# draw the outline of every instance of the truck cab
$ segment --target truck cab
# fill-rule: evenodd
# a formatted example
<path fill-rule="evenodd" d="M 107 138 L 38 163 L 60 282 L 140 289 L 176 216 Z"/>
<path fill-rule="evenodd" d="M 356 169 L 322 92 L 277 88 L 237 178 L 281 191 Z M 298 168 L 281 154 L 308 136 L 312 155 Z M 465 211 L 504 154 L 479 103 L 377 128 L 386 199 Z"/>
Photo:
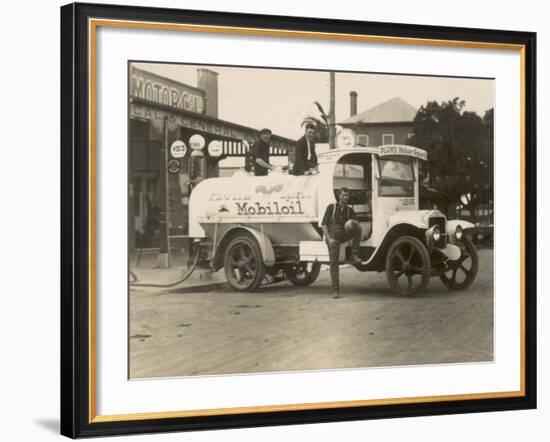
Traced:
<path fill-rule="evenodd" d="M 382 242 L 396 213 L 418 211 L 419 207 L 419 160 L 428 158 L 426 152 L 413 146 L 354 147 L 347 149 L 338 149 L 319 154 L 319 174 L 323 177 L 320 181 L 319 200 L 319 223 L 320 223 L 326 207 L 336 201 L 341 187 L 347 187 L 350 192 L 350 204 L 356 213 L 363 232 L 361 247 L 373 250 Z"/>

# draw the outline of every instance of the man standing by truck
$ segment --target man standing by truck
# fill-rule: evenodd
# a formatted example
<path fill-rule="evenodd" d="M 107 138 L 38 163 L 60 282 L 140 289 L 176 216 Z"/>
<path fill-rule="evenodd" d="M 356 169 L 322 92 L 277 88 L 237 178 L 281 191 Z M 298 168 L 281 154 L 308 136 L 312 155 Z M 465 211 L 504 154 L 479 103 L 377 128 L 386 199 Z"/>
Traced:
<path fill-rule="evenodd" d="M 361 260 L 358 255 L 362 231 L 353 208 L 348 204 L 350 197 L 350 193 L 347 188 L 342 187 L 339 193 L 337 203 L 327 205 L 322 222 L 322 228 L 329 251 L 330 265 L 330 270 L 333 293 L 333 298 L 339 298 L 339 263 L 340 245 L 345 242 L 352 240 L 351 260 L 355 264 L 360 264 Z"/>

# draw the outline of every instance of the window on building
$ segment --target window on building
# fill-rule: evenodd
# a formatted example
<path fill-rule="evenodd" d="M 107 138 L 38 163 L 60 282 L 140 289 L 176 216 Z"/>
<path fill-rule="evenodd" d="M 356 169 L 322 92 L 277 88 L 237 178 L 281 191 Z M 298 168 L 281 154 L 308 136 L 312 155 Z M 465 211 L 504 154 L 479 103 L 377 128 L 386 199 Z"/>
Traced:
<path fill-rule="evenodd" d="M 394 134 L 392 133 L 386 133 L 382 135 L 382 143 L 383 145 L 394 144 Z"/>
<path fill-rule="evenodd" d="M 141 198 L 142 194 L 141 185 L 141 178 L 139 177 L 134 177 L 133 180 L 133 203 L 134 215 L 138 218 L 141 214 Z"/>
<path fill-rule="evenodd" d="M 152 153 L 151 144 L 148 138 L 149 136 L 149 123 L 144 121 L 131 118 L 130 121 L 130 143 L 132 167 L 132 171 L 141 170 L 148 170 L 153 169 L 156 164 L 154 161 L 158 159 L 154 157 L 155 152 Z"/>
<path fill-rule="evenodd" d="M 366 134 L 359 134 L 357 138 L 357 144 L 363 146 L 369 146 L 369 136 Z"/>

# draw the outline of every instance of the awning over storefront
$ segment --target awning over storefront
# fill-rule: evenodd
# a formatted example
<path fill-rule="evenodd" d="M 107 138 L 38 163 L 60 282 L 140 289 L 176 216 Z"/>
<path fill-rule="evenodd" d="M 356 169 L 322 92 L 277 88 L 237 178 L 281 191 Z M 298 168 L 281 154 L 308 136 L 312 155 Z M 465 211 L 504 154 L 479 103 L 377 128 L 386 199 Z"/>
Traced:
<path fill-rule="evenodd" d="M 134 97 L 130 99 L 129 113 L 131 118 L 149 121 L 150 125 L 149 139 L 161 141 L 163 137 L 164 119 L 173 127 L 177 126 L 201 132 L 225 140 L 223 153 L 229 156 L 244 156 L 247 150 L 246 146 L 241 142 L 245 140 L 249 143 L 253 143 L 258 137 L 258 130 L 205 115 L 187 111 L 183 109 L 176 110 L 169 106 Z M 275 156 L 287 155 L 288 148 L 294 145 L 296 141 L 273 134 L 271 141 L 272 148 L 271 154 Z"/>

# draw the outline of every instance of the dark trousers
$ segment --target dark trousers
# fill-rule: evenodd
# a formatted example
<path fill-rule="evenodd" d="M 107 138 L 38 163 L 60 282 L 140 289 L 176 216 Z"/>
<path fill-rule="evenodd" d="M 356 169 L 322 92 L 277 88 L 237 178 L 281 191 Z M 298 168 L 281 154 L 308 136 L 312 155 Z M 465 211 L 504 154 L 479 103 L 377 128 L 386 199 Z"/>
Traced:
<path fill-rule="evenodd" d="M 357 225 L 352 229 L 346 232 L 343 227 L 337 224 L 328 225 L 329 236 L 337 241 L 332 245 L 328 244 L 330 263 L 330 271 L 333 291 L 339 289 L 339 253 L 341 244 L 352 239 L 352 254 L 358 255 L 362 231 L 361 227 Z"/>
<path fill-rule="evenodd" d="M 300 175 L 304 175 L 306 171 L 316 166 L 316 164 L 315 164 L 309 160 L 305 160 L 307 161 L 300 162 L 300 161 L 295 163 L 292 172 L 292 174 L 297 176 Z"/>

